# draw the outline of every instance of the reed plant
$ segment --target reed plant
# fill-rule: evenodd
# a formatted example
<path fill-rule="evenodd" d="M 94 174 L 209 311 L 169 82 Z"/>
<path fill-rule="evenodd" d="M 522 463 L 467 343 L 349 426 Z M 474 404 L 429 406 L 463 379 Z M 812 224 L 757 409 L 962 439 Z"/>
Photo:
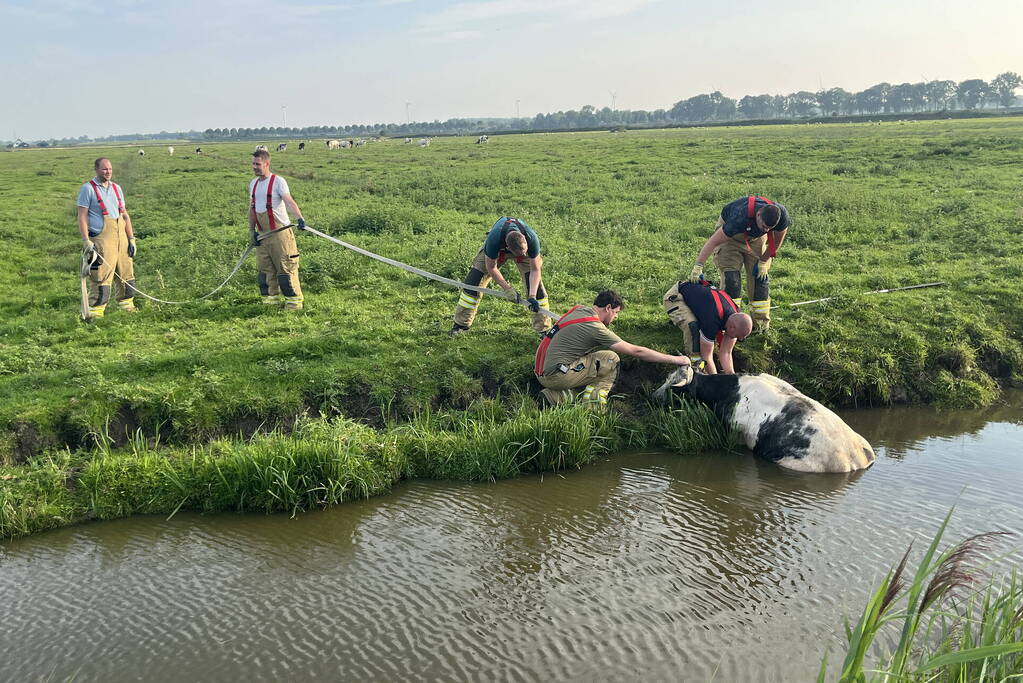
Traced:
<path fill-rule="evenodd" d="M 855 627 L 846 623 L 847 651 L 838 680 L 844 683 L 911 681 L 967 682 L 1023 680 L 1023 579 L 1016 570 L 1000 581 L 989 579 L 983 571 L 988 551 L 1004 532 L 978 534 L 938 551 L 951 516 L 951 510 L 937 531 L 912 576 L 907 569 L 911 546 L 896 567 L 888 573 L 871 595 Z M 827 658 L 822 662 L 818 682 L 827 680 Z M 885 648 L 881 642 L 892 642 Z"/>

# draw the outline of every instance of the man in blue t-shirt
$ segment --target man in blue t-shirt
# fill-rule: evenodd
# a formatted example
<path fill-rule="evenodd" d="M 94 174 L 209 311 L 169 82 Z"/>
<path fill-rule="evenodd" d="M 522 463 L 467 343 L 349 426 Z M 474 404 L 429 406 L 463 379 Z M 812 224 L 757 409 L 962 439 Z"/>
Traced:
<path fill-rule="evenodd" d="M 715 375 L 718 371 L 713 354 L 716 342 L 721 369 L 722 374 L 734 374 L 732 351 L 736 342 L 746 338 L 752 330 L 753 322 L 749 315 L 739 311 L 732 298 L 704 281 L 697 283 L 682 281 L 673 284 L 663 297 L 663 304 L 668 317 L 683 333 L 684 353 L 694 361 L 701 358 L 705 361 L 705 372 Z"/>
<path fill-rule="evenodd" d="M 752 305 L 753 319 L 761 330 L 768 329 L 770 321 L 769 270 L 776 252 L 785 239 L 791 221 L 785 206 L 755 195 L 740 198 L 726 205 L 722 210 L 714 232 L 700 251 L 689 279 L 697 283 L 701 278 L 707 258 L 713 253 L 715 264 L 722 275 L 724 288 L 737 304 L 741 304 L 742 288 L 741 270 L 745 269 L 747 277 L 747 295 Z"/>
<path fill-rule="evenodd" d="M 492 279 L 506 292 L 518 294 L 501 273 L 500 268 L 509 257 L 513 258 L 523 279 L 533 328 L 541 337 L 550 327 L 551 321 L 539 311 L 548 308 L 549 304 L 542 280 L 542 258 L 540 254 L 540 241 L 534 230 L 524 220 L 503 216 L 493 224 L 464 281 L 464 283 L 485 288 Z M 481 298 L 481 293 L 469 290 L 461 290 L 454 314 L 454 323 L 449 333 L 453 336 L 469 329 L 474 321 Z"/>
<path fill-rule="evenodd" d="M 133 267 L 136 245 L 131 219 L 125 207 L 123 189 L 111 180 L 113 173 L 111 160 L 101 157 L 94 161 L 95 177 L 82 185 L 77 198 L 77 223 L 84 251 L 91 260 L 88 279 L 88 294 L 83 290 L 83 319 L 89 321 L 103 317 L 111 292 L 111 288 L 115 286 L 118 309 L 127 312 L 134 312 L 135 277 Z"/>

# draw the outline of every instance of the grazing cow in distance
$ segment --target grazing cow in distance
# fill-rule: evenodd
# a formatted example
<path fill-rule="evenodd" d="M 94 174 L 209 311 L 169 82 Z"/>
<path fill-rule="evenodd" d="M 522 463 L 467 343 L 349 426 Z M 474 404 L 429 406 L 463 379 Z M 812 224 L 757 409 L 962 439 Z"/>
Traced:
<path fill-rule="evenodd" d="M 361 147 L 365 146 L 366 142 L 365 140 L 360 138 L 361 139 L 357 139 L 354 143 L 354 147 Z"/>
<path fill-rule="evenodd" d="M 341 141 L 335 139 L 331 139 L 326 141 L 326 145 L 328 149 L 332 150 L 341 148 Z"/>
<path fill-rule="evenodd" d="M 412 144 L 413 140 L 413 139 L 409 137 L 405 137 L 407 138 L 404 138 L 404 144 Z"/>
<path fill-rule="evenodd" d="M 745 375 L 705 374 L 694 372 L 690 365 L 674 370 L 653 396 L 663 404 L 669 395 L 686 396 L 709 406 L 719 419 L 735 428 L 745 444 L 756 456 L 772 461 L 784 468 L 805 472 L 848 472 L 868 468 L 875 460 L 874 451 L 866 439 L 854 431 L 836 414 L 818 402 L 804 395 L 790 384 L 769 374 Z"/>
<path fill-rule="evenodd" d="M 298 146 L 299 151 L 303 151 L 305 148 L 305 142 L 300 142 Z"/>
<path fill-rule="evenodd" d="M 169 155 L 172 156 L 173 156 L 174 152 L 174 147 L 172 146 L 168 146 L 167 149 Z"/>
<path fill-rule="evenodd" d="M 489 138 L 488 135 L 484 134 L 479 136 L 475 144 L 484 144 L 489 142 Z"/>
<path fill-rule="evenodd" d="M 421 147 L 426 147 L 430 145 L 430 139 L 428 138 L 422 138 L 418 141 L 418 145 Z"/>
<path fill-rule="evenodd" d="M 203 151 L 201 147 L 197 147 L 194 152 L 198 155 L 202 155 L 203 153 Z"/>
<path fill-rule="evenodd" d="M 277 152 L 282 152 L 286 151 L 287 145 L 287 143 L 279 143 L 276 149 Z"/>
<path fill-rule="evenodd" d="M 254 151 L 256 152 L 263 151 L 267 152 L 269 151 L 267 146 L 262 144 L 256 146 Z"/>
<path fill-rule="evenodd" d="M 342 149 L 347 149 L 352 146 L 350 141 L 348 140 L 343 140 L 339 141 L 339 148 Z"/>
<path fill-rule="evenodd" d="M 145 157 L 145 153 L 144 149 L 139 149 L 138 151 L 138 155 L 141 157 Z"/>

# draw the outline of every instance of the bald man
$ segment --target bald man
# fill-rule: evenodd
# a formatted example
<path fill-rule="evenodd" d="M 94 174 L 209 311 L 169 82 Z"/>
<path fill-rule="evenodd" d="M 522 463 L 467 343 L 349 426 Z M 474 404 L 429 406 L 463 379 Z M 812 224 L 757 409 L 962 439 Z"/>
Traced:
<path fill-rule="evenodd" d="M 683 281 L 673 284 L 663 297 L 663 304 L 670 321 L 682 330 L 684 342 L 684 352 L 694 360 L 701 359 L 706 362 L 705 373 L 715 374 L 719 371 L 714 359 L 714 350 L 717 345 L 720 371 L 725 374 L 735 374 L 732 353 L 736 342 L 746 338 L 752 330 L 753 322 L 750 316 L 739 311 L 733 299 L 724 292 L 704 281 L 697 283 Z"/>

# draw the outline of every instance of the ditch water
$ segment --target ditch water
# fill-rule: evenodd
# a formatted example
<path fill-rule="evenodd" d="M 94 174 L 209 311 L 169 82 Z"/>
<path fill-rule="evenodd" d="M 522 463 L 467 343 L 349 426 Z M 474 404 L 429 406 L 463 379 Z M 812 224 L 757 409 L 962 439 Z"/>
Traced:
<path fill-rule="evenodd" d="M 83 525 L 0 545 L 0 680 L 153 681 L 414 680 L 622 680 L 813 681 L 825 650 L 833 670 L 840 665 L 843 613 L 855 620 L 875 583 L 914 541 L 917 559 L 951 505 L 957 506 L 947 540 L 985 531 L 1023 532 L 1023 392 L 986 411 L 945 412 L 913 408 L 845 412 L 843 417 L 874 444 L 879 457 L 873 469 L 850 475 L 810 475 L 787 472 L 743 454 L 676 455 L 659 453 L 620 454 L 579 471 L 486 484 L 415 481 L 376 499 L 289 518 L 285 516 L 179 514 L 172 519 L 142 518 Z M 1019 535 L 1002 549 L 1023 545 Z"/>

